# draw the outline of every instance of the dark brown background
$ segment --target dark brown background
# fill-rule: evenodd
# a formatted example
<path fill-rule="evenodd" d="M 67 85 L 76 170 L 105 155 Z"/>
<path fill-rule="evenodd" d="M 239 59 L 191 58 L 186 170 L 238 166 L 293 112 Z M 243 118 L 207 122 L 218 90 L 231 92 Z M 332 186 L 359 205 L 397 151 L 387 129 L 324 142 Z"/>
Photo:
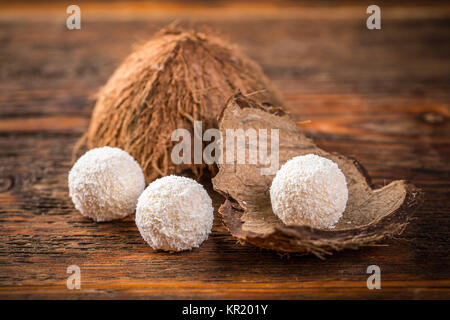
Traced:
<path fill-rule="evenodd" d="M 207 2 L 98 3 L 78 2 L 82 11 L 82 31 L 68 31 L 65 26 L 67 3 L 54 1 L 48 4 L 18 3 L 0 3 L 0 298 L 369 298 L 450 298 L 449 239 L 450 188 L 449 181 L 450 143 L 449 108 L 450 86 L 450 6 L 441 1 L 426 6 L 416 0 L 397 4 L 378 2 L 382 9 L 382 31 L 369 31 L 365 26 L 367 2 L 323 3 L 265 2 Z M 226 231 L 217 216 L 212 235 L 198 250 L 176 254 L 153 252 L 140 237 L 132 218 L 113 223 L 96 224 L 77 213 L 68 197 L 67 178 L 73 145 L 87 128 L 95 93 L 135 44 L 147 39 L 156 31 L 175 19 L 188 26 L 207 26 L 240 46 L 246 54 L 257 61 L 280 88 L 295 119 L 313 121 L 302 128 L 323 148 L 354 156 L 367 168 L 375 183 L 382 185 L 396 179 L 408 179 L 426 192 L 426 202 L 400 240 L 387 242 L 380 246 L 338 253 L 324 261 L 313 257 L 285 256 L 236 243 Z M 66 288 L 66 269 L 71 263 L 81 266 L 82 289 L 71 291 Z M 366 268 L 373 263 L 381 267 L 382 290 L 368 290 Z M 217 207 L 221 199 L 212 193 Z"/>

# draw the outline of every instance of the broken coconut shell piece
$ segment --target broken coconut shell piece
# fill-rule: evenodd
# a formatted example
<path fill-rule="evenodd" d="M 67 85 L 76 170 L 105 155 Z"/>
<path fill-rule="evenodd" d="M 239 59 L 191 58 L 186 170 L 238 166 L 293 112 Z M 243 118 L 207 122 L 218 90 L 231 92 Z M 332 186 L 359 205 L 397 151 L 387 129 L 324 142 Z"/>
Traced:
<path fill-rule="evenodd" d="M 217 118 L 228 98 L 238 90 L 245 93 L 260 92 L 258 96 L 265 101 L 277 104 L 281 103 L 281 98 L 270 81 L 263 73 L 259 65 L 242 54 L 240 50 L 215 36 L 200 32 L 186 30 L 175 27 L 169 27 L 159 32 L 155 37 L 138 48 L 122 62 L 99 93 L 88 131 L 78 143 L 74 152 L 76 158 L 83 149 L 107 146 L 118 147 L 129 153 L 141 166 L 148 183 L 159 177 L 190 170 L 199 178 L 206 164 L 190 164 L 176 165 L 171 160 L 172 147 L 179 142 L 171 139 L 173 132 L 177 129 L 187 129 L 193 134 L 195 121 L 201 121 L 202 129 L 217 128 Z"/>
<path fill-rule="evenodd" d="M 219 128 L 222 134 L 221 145 L 226 147 L 226 129 L 254 129 L 279 130 L 279 167 L 294 156 L 316 154 L 334 161 L 345 175 L 349 193 L 349 197 L 345 212 L 334 228 L 325 230 L 300 225 L 285 226 L 273 212 L 270 200 L 270 186 L 275 173 L 268 175 L 261 175 L 262 164 L 239 164 L 235 161 L 219 164 L 219 171 L 213 180 L 214 189 L 227 198 L 219 210 L 225 224 L 233 236 L 241 242 L 246 242 L 256 246 L 281 252 L 311 253 L 321 258 L 336 251 L 348 248 L 354 249 L 373 244 L 385 238 L 401 234 L 418 205 L 422 203 L 422 192 L 412 184 L 402 180 L 393 182 L 379 189 L 372 189 L 369 177 L 364 169 L 355 159 L 334 153 L 329 153 L 319 148 L 309 139 L 302 132 L 292 120 L 279 109 L 266 105 L 261 105 L 239 93 L 230 98 L 222 112 L 219 121 Z M 257 148 L 247 140 L 245 144 L 247 161 L 252 148 Z M 271 148 L 270 139 L 266 139 L 267 149 Z M 226 154 L 225 148 L 222 154 Z"/>

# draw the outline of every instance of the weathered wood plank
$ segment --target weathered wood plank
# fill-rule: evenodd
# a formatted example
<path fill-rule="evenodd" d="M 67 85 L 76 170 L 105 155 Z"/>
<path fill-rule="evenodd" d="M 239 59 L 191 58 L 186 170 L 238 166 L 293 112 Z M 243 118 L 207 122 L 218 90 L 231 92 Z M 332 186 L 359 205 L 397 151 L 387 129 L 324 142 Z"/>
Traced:
<path fill-rule="evenodd" d="M 248 19 L 233 15 L 230 8 L 223 17 L 220 10 L 200 14 L 196 22 L 181 8 L 174 15 L 168 8 L 161 17 L 137 15 L 136 19 L 131 16 L 91 14 L 84 23 L 82 32 L 69 32 L 64 27 L 64 17 L 55 10 L 45 19 L 28 14 L 29 20 L 21 19 L 22 8 L 9 15 L 0 15 L 0 298 L 337 298 L 449 298 L 450 146 L 449 106 L 450 96 L 450 10 L 443 5 L 422 11 L 413 5 L 403 8 L 386 8 L 383 17 L 383 31 L 370 32 L 364 28 L 365 7 L 340 7 L 337 12 L 324 8 L 276 9 L 271 16 L 265 10 L 245 11 Z M 98 89 L 135 44 L 170 22 L 175 15 L 190 25 L 206 25 L 242 47 L 243 51 L 260 63 L 266 72 L 282 90 L 288 104 L 287 109 L 319 146 L 356 157 L 364 164 L 377 185 L 404 178 L 423 188 L 427 199 L 400 241 L 390 241 L 384 246 L 342 252 L 322 261 L 310 256 L 282 257 L 275 253 L 236 243 L 216 216 L 212 237 L 197 250 L 176 254 L 154 252 L 143 242 L 131 218 L 114 223 L 96 224 L 76 213 L 67 194 L 67 174 L 70 167 L 72 147 L 86 129 Z M 66 290 L 66 267 L 72 264 L 80 265 L 82 272 L 82 291 Z M 382 290 L 368 290 L 365 285 L 367 265 L 378 264 L 382 271 Z M 217 207 L 222 199 L 212 191 L 209 182 L 205 181 Z"/>

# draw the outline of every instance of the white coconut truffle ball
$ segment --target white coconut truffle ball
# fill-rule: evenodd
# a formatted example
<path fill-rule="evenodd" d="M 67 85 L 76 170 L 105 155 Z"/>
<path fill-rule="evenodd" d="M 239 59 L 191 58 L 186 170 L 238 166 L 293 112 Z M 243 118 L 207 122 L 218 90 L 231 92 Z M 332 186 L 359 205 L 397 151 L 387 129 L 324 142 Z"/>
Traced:
<path fill-rule="evenodd" d="M 339 168 L 337 164 L 330 160 L 313 154 L 302 156 L 298 156 L 293 158 L 284 164 L 277 173 L 272 182 L 270 193 L 272 208 L 274 213 L 287 225 L 305 225 L 317 228 L 332 228 L 342 216 L 345 210 L 348 197 L 348 191 L 345 176 Z"/>
<path fill-rule="evenodd" d="M 142 170 L 137 162 L 126 152 L 118 148 L 104 147 L 90 150 L 81 157 L 78 160 L 70 171 L 68 180 L 69 188 L 69 192 L 76 209 L 80 211 L 82 215 L 86 216 L 98 222 L 119 219 L 134 213 L 137 203 L 138 198 L 145 188 L 145 179 Z"/>
<path fill-rule="evenodd" d="M 189 250 L 198 246 L 207 239 L 212 227 L 213 221 L 213 210 L 212 201 L 208 194 L 201 184 L 192 179 L 184 177 L 171 175 L 153 181 L 145 190 L 139 198 L 136 213 L 136 224 L 144 240 L 155 250 L 178 251 Z"/>

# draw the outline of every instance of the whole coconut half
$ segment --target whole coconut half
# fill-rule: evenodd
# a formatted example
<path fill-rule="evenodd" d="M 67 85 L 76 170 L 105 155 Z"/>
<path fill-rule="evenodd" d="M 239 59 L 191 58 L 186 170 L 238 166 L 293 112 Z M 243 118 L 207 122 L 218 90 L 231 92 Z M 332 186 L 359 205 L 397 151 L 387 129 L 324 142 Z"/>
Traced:
<path fill-rule="evenodd" d="M 334 229 L 320 229 L 299 225 L 285 226 L 273 212 L 270 200 L 270 187 L 274 175 L 261 175 L 261 168 L 266 168 L 267 164 L 254 164 L 231 161 L 219 164 L 219 171 L 213 179 L 213 188 L 227 198 L 219 209 L 225 224 L 233 236 L 243 243 L 246 242 L 264 248 L 282 252 L 311 253 L 321 258 L 334 251 L 371 245 L 387 237 L 391 237 L 401 234 L 416 209 L 422 202 L 422 192 L 413 185 L 403 180 L 395 181 L 379 189 L 373 189 L 369 177 L 364 169 L 355 159 L 341 155 L 327 152 L 319 148 L 303 134 L 294 121 L 280 109 L 259 103 L 240 94 L 236 94 L 229 99 L 221 115 L 219 126 L 222 135 L 221 144 L 226 154 L 227 139 L 226 130 L 268 130 L 279 129 L 279 167 L 295 156 L 310 154 L 316 154 L 336 162 L 346 177 L 349 196 L 345 212 Z M 245 145 L 246 158 L 257 146 L 248 139 Z M 267 138 L 265 142 L 269 151 L 272 141 Z"/>
<path fill-rule="evenodd" d="M 180 141 L 171 141 L 172 132 L 176 129 L 188 129 L 193 136 L 193 121 L 202 121 L 202 129 L 216 128 L 218 115 L 227 99 L 238 90 L 247 93 L 257 92 L 258 101 L 266 101 L 276 104 L 281 104 L 281 100 L 277 91 L 256 63 L 247 58 L 237 49 L 217 37 L 199 32 L 168 28 L 161 31 L 152 39 L 138 48 L 117 68 L 104 87 L 100 90 L 87 134 L 78 143 L 76 150 L 106 146 L 118 147 L 126 151 L 136 159 L 143 169 L 147 183 L 159 177 L 178 173 L 190 168 L 199 177 L 206 165 L 202 164 L 191 164 L 175 165 L 171 160 L 171 148 Z"/>

